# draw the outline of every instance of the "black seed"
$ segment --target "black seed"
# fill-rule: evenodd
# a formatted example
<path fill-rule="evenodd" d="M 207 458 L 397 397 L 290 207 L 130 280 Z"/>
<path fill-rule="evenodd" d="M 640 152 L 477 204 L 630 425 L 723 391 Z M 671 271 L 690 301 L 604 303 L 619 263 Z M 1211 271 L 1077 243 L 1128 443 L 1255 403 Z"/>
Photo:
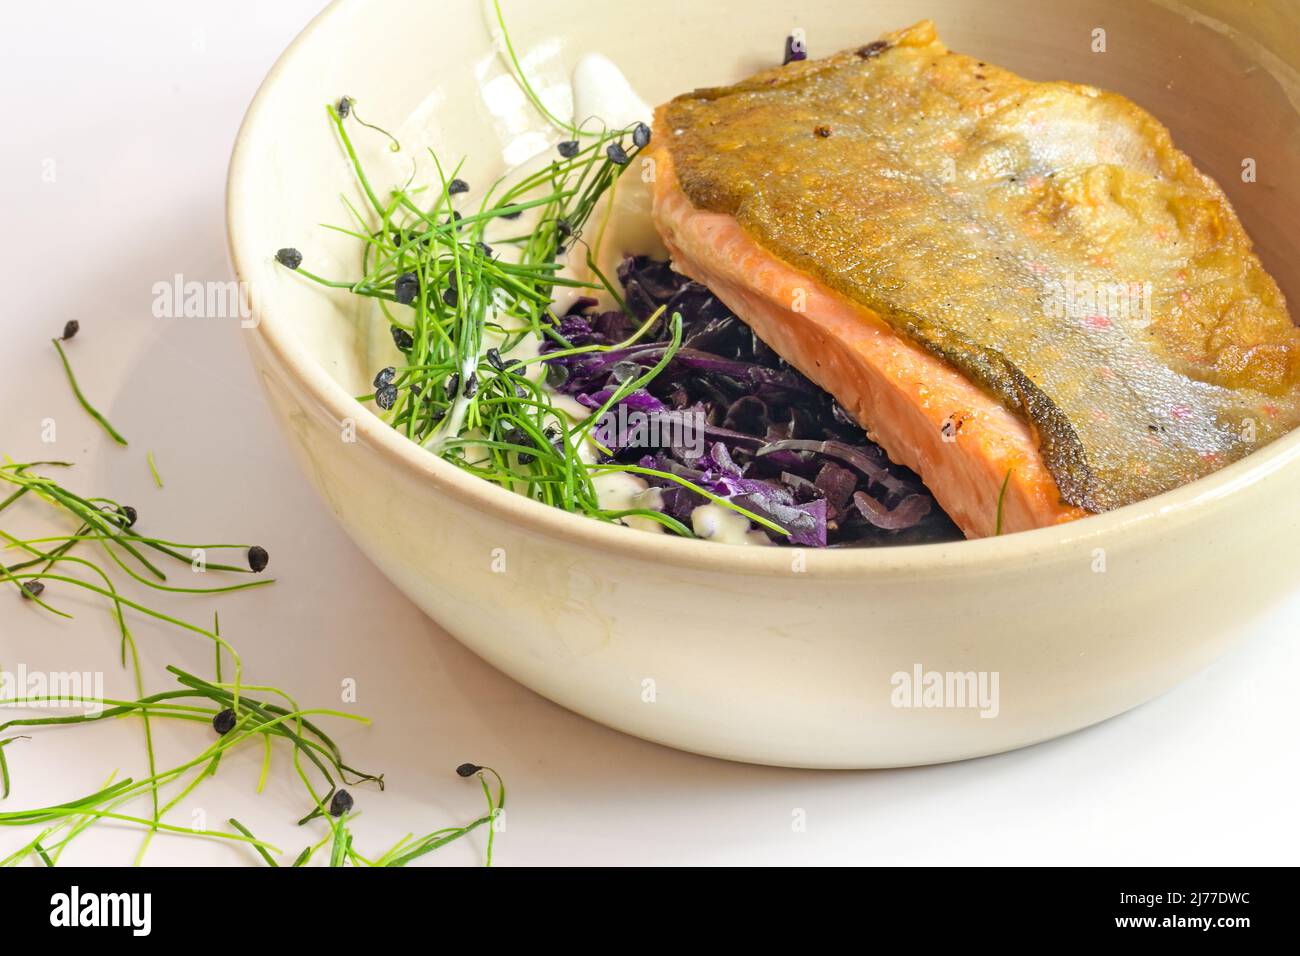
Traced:
<path fill-rule="evenodd" d="M 570 374 L 567 366 L 557 362 L 552 363 L 547 363 L 546 370 L 546 379 L 548 384 L 553 388 L 558 388 L 564 385 Z"/>
<path fill-rule="evenodd" d="M 303 257 L 300 251 L 291 247 L 286 247 L 278 250 L 275 255 L 275 260 L 282 265 L 292 270 L 297 270 L 303 261 Z"/>
<path fill-rule="evenodd" d="M 455 178 L 447 184 L 447 194 L 454 195 L 468 192 L 470 187 L 463 179 Z"/>
<path fill-rule="evenodd" d="M 45 585 L 41 582 L 32 580 L 22 583 L 21 589 L 23 598 L 33 598 L 38 597 L 45 591 Z"/>
<path fill-rule="evenodd" d="M 394 283 L 394 295 L 399 304 L 408 305 L 414 301 L 419 291 L 419 281 L 414 272 L 408 272 L 398 276 Z"/>
<path fill-rule="evenodd" d="M 471 398 L 476 394 L 478 387 L 478 380 L 476 374 L 472 373 L 466 379 L 464 394 L 466 398 Z"/>
<path fill-rule="evenodd" d="M 453 210 L 451 214 L 451 220 L 457 222 L 461 221 L 463 217 L 461 211 Z"/>
<path fill-rule="evenodd" d="M 575 140 L 561 142 L 556 146 L 557 150 L 563 158 L 570 159 L 577 155 L 580 149 L 580 144 Z"/>
<path fill-rule="evenodd" d="M 137 509 L 132 506 L 126 505 L 121 507 L 120 512 L 126 520 L 125 527 L 129 529 L 135 525 L 138 519 L 138 514 Z"/>
<path fill-rule="evenodd" d="M 414 343 L 410 334 L 405 330 L 397 326 L 391 326 L 390 331 L 395 345 L 399 351 L 405 352 L 409 352 Z"/>
<path fill-rule="evenodd" d="M 423 390 L 421 385 L 417 383 L 410 384 L 410 389 L 411 393 L 417 397 L 421 395 Z"/>
<path fill-rule="evenodd" d="M 249 550 L 247 555 L 249 566 L 255 572 L 260 573 L 268 566 L 269 560 L 269 554 L 262 546 L 252 546 Z"/>
<path fill-rule="evenodd" d="M 864 59 L 874 58 L 890 47 L 887 41 L 879 40 L 860 48 L 856 51 L 858 56 Z"/>
<path fill-rule="evenodd" d="M 482 770 L 481 766 L 470 763 L 464 763 L 456 768 L 457 774 L 464 778 L 470 777 Z"/>
<path fill-rule="evenodd" d="M 828 138 L 832 135 L 832 131 L 829 126 L 819 125 L 814 130 L 815 135 L 821 138 Z"/>
<path fill-rule="evenodd" d="M 563 239 L 572 235 L 572 227 L 566 219 L 559 219 L 556 223 L 556 232 L 559 237 Z"/>
<path fill-rule="evenodd" d="M 515 430 L 507 433 L 503 439 L 508 443 L 526 447 L 531 446 L 531 441 L 525 433 Z M 517 452 L 517 459 L 520 464 L 527 464 L 535 461 L 535 455 L 525 452 Z"/>
<path fill-rule="evenodd" d="M 380 370 L 374 378 L 373 384 L 376 389 L 381 388 L 392 383 L 396 374 L 395 368 L 390 366 Z"/>
<path fill-rule="evenodd" d="M 378 388 L 375 395 L 375 402 L 382 410 L 388 410 L 392 408 L 396 401 L 398 392 L 396 387 L 390 384 Z"/>
<path fill-rule="evenodd" d="M 344 96 L 336 103 L 336 110 L 341 118 L 346 118 L 350 112 L 352 103 L 352 99 L 348 96 Z"/>
<path fill-rule="evenodd" d="M 62 339 L 66 341 L 71 339 L 76 336 L 80 328 L 79 321 L 74 319 L 66 322 L 63 330 Z"/>
<path fill-rule="evenodd" d="M 611 370 L 611 374 L 617 382 L 623 383 L 633 379 L 639 375 L 641 370 L 637 363 L 629 361 L 620 361 L 613 366 Z"/>
<path fill-rule="evenodd" d="M 634 129 L 632 136 L 634 145 L 639 148 L 643 148 L 648 145 L 651 139 L 651 131 L 650 127 L 643 123 L 638 123 Z"/>
<path fill-rule="evenodd" d="M 626 165 L 629 161 L 629 157 L 625 150 L 619 142 L 610 142 L 606 149 L 606 153 L 610 161 L 617 165 L 622 166 Z"/>
<path fill-rule="evenodd" d="M 337 818 L 342 816 L 351 810 L 354 805 L 354 800 L 348 791 L 339 789 L 341 790 L 336 791 L 329 805 L 329 811 L 330 815 Z"/>
<path fill-rule="evenodd" d="M 446 394 L 450 397 L 454 397 L 458 395 L 460 383 L 460 378 L 459 373 L 453 373 L 446 381 L 445 388 Z"/>
<path fill-rule="evenodd" d="M 485 242 L 480 241 L 476 243 L 476 247 L 480 253 L 486 257 L 493 257 L 493 249 Z"/>
<path fill-rule="evenodd" d="M 447 306 L 453 308 L 457 306 L 458 300 L 458 293 L 456 288 L 450 286 L 443 291 L 442 299 Z"/>
<path fill-rule="evenodd" d="M 794 61 L 801 61 L 806 59 L 807 54 L 801 42 L 797 47 L 795 35 L 788 35 L 785 41 L 783 65 L 786 65 Z"/>
<path fill-rule="evenodd" d="M 235 726 L 236 722 L 236 716 L 234 710 L 227 708 L 215 715 L 212 721 L 212 725 L 214 729 L 219 735 L 224 736 L 230 732 Z"/>
<path fill-rule="evenodd" d="M 504 363 L 497 348 L 490 348 L 486 351 L 485 356 L 490 364 L 499 371 L 504 371 L 505 367 Z"/>
<path fill-rule="evenodd" d="M 524 210 L 513 207 L 505 207 L 511 211 L 503 212 L 500 217 L 511 221 L 512 220 L 519 218 Z"/>

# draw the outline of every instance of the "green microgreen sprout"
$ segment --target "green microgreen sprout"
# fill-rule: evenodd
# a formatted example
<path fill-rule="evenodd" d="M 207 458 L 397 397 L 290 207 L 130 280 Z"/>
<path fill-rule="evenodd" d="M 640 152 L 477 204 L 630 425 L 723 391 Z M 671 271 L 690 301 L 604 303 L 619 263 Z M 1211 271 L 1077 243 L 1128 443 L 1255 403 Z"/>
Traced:
<path fill-rule="evenodd" d="M 648 385 L 673 359 L 681 346 L 681 316 L 655 313 L 624 343 L 575 347 L 563 337 L 554 307 L 556 292 L 568 289 L 605 295 L 626 312 L 620 293 L 598 267 L 597 256 L 609 205 L 591 244 L 584 239 L 584 228 L 624 171 L 650 142 L 650 129 L 643 124 L 612 130 L 595 121 L 576 126 L 551 114 L 523 75 L 498 4 L 496 14 L 515 76 L 530 101 L 551 123 L 574 137 L 559 144 L 549 162 L 528 165 L 491 183 L 474 205 L 471 186 L 460 176 L 464 161 L 448 170 L 433 151 L 427 152 L 437 177 L 428 188 L 406 184 L 381 192 L 367 175 L 347 126 L 356 116 L 356 101 L 346 96 L 325 108 L 368 208 L 364 214 L 345 199 L 352 226 L 327 226 L 360 242 L 360 278 L 341 280 L 317 275 L 296 249 L 280 249 L 276 262 L 308 281 L 373 300 L 402 358 L 375 375 L 372 392 L 357 396 L 405 437 L 469 473 L 553 507 L 614 523 L 634 516 L 652 520 L 677 536 L 695 537 L 682 522 L 653 508 L 614 510 L 601 505 L 595 478 L 618 471 L 682 486 L 778 535 L 790 533 L 775 523 L 670 472 L 615 462 L 594 436 L 603 415 L 634 390 Z M 553 358 L 627 347 L 664 322 L 672 330 L 672 342 L 655 352 L 656 364 L 622 386 L 600 409 L 579 416 L 546 385 Z M 580 255 L 591 278 L 577 279 L 566 263 Z M 546 341 L 552 348 L 542 356 L 537 348 Z"/>
<path fill-rule="evenodd" d="M 160 490 L 164 488 L 164 484 L 157 467 L 153 451 L 149 450 L 146 457 L 150 473 L 156 486 Z"/>
<path fill-rule="evenodd" d="M 169 587 L 164 572 L 144 555 L 149 551 L 189 565 L 188 551 L 243 551 L 251 567 L 209 563 L 205 569 L 233 574 L 255 573 L 266 566 L 266 550 L 241 544 L 189 545 L 133 531 L 139 516 L 133 508 L 105 498 L 80 496 L 36 470 L 68 466 L 59 462 L 15 463 L 6 459 L 0 469 L 0 489 L 13 489 L 0 500 L 0 513 L 26 497 L 51 505 L 77 528 L 74 533 L 25 539 L 0 528 L 0 549 L 18 552 L 19 561 L 0 565 L 0 582 L 14 586 L 22 597 L 51 614 L 72 617 L 49 602 L 77 588 L 107 600 L 120 633 L 123 666 L 129 664 L 136 688 L 135 699 L 55 695 L 6 697 L 5 705 L 21 708 L 79 705 L 87 712 L 15 718 L 0 722 L 0 799 L 8 799 L 12 785 L 4 748 L 30 737 L 13 729 L 72 727 L 107 719 L 140 718 L 144 732 L 147 772 L 139 778 L 110 776 L 97 791 L 51 806 L 0 812 L 0 827 L 37 827 L 37 835 L 0 860 L 0 866 L 14 865 L 33 856 L 49 867 L 56 865 L 65 849 L 89 827 L 105 820 L 140 828 L 145 834 L 135 860 L 138 864 L 157 832 L 245 843 L 268 865 L 277 866 L 281 850 L 255 837 L 245 825 L 230 819 L 234 832 L 199 830 L 166 822 L 165 817 L 218 769 L 225 753 L 247 745 L 260 746 L 264 755 L 257 791 L 265 786 L 276 741 L 291 748 L 293 769 L 307 794 L 309 811 L 299 822 L 323 819 L 330 829 L 326 837 L 297 856 L 294 866 L 305 865 L 323 844 L 332 841 L 331 865 L 375 865 L 354 849 L 347 825 L 354 798 L 342 787 L 371 784 L 383 790 L 383 775 L 360 771 L 346 763 L 336 743 L 318 724 L 322 718 L 369 723 L 364 717 L 331 709 L 305 708 L 279 688 L 243 683 L 240 654 L 222 636 L 218 617 L 210 629 L 155 610 L 121 593 L 103 565 L 72 551 L 94 547 L 134 581 L 154 589 L 181 593 L 220 594 L 269 585 L 269 580 L 202 588 Z M 175 684 L 162 692 L 145 694 L 139 657 L 126 612 L 139 613 L 210 641 L 215 651 L 215 678 L 210 681 L 172 665 L 166 668 Z M 216 736 L 193 757 L 169 769 L 158 768 L 152 726 L 159 720 L 199 724 Z M 465 835 L 492 819 L 505 803 L 500 777 L 495 797 L 488 790 L 489 814 L 462 827 L 445 828 L 420 838 L 408 837 L 377 858 L 385 865 L 401 865 Z M 130 812 L 130 803 L 147 800 L 148 816 Z M 223 680 L 224 660 L 233 663 L 232 681 Z M 488 835 L 488 864 L 493 843 Z"/>
<path fill-rule="evenodd" d="M 129 443 L 88 400 L 82 392 L 63 347 L 59 338 L 51 339 L 58 353 L 67 377 L 75 396 L 82 407 L 94 420 L 98 422 L 117 444 L 125 446 Z M 70 322 L 65 328 L 64 338 L 70 338 L 77 333 L 75 328 L 69 336 L 68 331 L 74 324 Z"/>

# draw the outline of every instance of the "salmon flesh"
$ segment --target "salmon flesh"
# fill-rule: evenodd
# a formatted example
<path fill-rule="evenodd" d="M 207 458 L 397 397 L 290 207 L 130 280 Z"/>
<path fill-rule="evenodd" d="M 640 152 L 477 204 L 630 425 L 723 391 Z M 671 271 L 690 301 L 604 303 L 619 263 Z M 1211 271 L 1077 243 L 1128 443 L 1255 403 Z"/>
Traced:
<path fill-rule="evenodd" d="M 1179 151 L 1161 123 L 1122 96 L 1067 82 L 1035 82 L 945 48 L 928 20 L 858 49 L 762 72 L 733 86 L 694 91 L 661 106 L 656 112 L 654 218 L 679 270 L 704 283 L 780 354 L 839 401 L 897 461 L 915 470 L 968 537 L 1004 531 L 1045 526 L 1138 501 L 1211 473 L 1300 424 L 1300 333 L 1223 192 Z"/>

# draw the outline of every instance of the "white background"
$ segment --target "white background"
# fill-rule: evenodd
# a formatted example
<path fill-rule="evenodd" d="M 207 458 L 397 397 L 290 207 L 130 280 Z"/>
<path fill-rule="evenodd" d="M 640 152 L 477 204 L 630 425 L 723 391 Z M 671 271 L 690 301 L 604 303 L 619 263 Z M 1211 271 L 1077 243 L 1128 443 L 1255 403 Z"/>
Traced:
<path fill-rule="evenodd" d="M 387 793 L 356 788 L 358 848 L 372 854 L 403 834 L 469 820 L 481 810 L 481 793 L 452 772 L 465 759 L 493 764 L 509 783 L 507 825 L 497 845 L 498 864 L 1294 863 L 1297 858 L 1297 620 L 1300 598 L 1259 616 L 1254 640 L 1164 698 L 1102 725 L 1022 752 L 948 766 L 879 772 L 807 772 L 744 766 L 683 754 L 608 731 L 549 703 L 481 664 L 400 596 L 342 535 L 283 449 L 254 383 L 237 320 L 153 318 L 153 284 L 181 273 L 188 280 L 225 280 L 223 181 L 229 150 L 244 108 L 273 60 L 320 5 L 318 0 L 108 4 L 81 0 L 59 4 L 11 4 L 0 29 L 0 225 L 0 256 L 7 294 L 0 316 L 0 451 L 18 459 L 57 457 L 77 461 L 69 486 L 135 504 L 144 529 L 184 540 L 254 541 L 268 547 L 276 586 L 253 594 L 154 602 L 200 624 L 220 607 L 224 632 L 244 653 L 247 680 L 284 686 L 307 705 L 338 706 L 340 674 L 355 677 L 371 728 L 342 727 L 339 737 L 353 764 L 386 772 Z M 16 790 L 0 811 L 59 802 L 98 789 L 110 772 L 141 774 L 141 727 L 134 721 L 39 733 L 7 748 Z M 104 608 L 52 586 L 47 595 L 77 619 L 52 620 L 8 591 L 0 594 L 0 667 L 105 671 L 110 693 L 129 693 L 129 678 L 116 662 L 116 635 Z M 317 836 L 293 827 L 305 805 L 281 752 L 268 791 L 254 795 L 259 754 L 229 761 L 170 819 L 188 826 L 198 808 L 214 828 L 233 815 L 292 855 Z M 141 620 L 136 626 L 149 691 L 166 688 L 165 663 L 210 674 L 210 650 L 200 639 Z M 88 394 L 132 442 L 116 448 L 74 405 L 49 341 L 71 317 L 83 324 L 69 351 Z M 255 863 L 247 849 L 192 837 L 159 837 L 147 863 Z M 139 844 L 138 832 L 107 826 L 90 831 L 65 854 L 64 862 L 127 864 Z M 212 739 L 206 727 L 186 725 L 159 729 L 163 763 L 195 753 Z M 442 864 L 482 863 L 482 832 L 427 859 Z M 0 527 L 36 529 L 41 515 L 35 509 L 0 515 Z M 0 858 L 32 836 L 0 827 Z M 167 488 L 154 489 L 144 461 L 153 449 Z M 41 420 L 57 421 L 57 443 L 41 443 Z M 796 809 L 806 811 L 806 833 L 791 828 Z"/>

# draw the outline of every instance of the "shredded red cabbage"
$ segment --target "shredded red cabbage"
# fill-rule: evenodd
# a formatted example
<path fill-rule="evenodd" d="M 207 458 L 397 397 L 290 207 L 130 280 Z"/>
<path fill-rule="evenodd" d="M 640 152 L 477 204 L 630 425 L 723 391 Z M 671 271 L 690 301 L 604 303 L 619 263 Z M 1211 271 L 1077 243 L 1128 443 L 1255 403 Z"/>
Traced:
<path fill-rule="evenodd" d="M 614 460 L 673 473 L 767 518 L 790 532 L 788 537 L 767 532 L 775 543 L 814 547 L 863 546 L 961 539 L 960 533 L 912 471 L 894 464 L 831 397 L 782 360 L 704 286 L 674 272 L 668 263 L 645 257 L 628 257 L 617 270 L 630 315 L 620 311 L 594 312 L 595 299 L 577 299 L 555 331 L 571 345 L 613 345 L 625 340 L 662 305 L 683 319 L 683 346 L 649 385 L 624 397 L 602 436 Z M 593 409 L 601 407 L 621 384 L 641 376 L 664 357 L 669 335 L 667 322 L 662 319 L 635 345 L 611 351 L 556 357 L 548 361 L 548 379 L 556 390 Z M 662 491 L 665 512 L 689 525 L 692 511 L 707 499 L 668 480 L 650 478 Z M 542 353 L 563 349 L 560 343 L 547 341 Z"/>

